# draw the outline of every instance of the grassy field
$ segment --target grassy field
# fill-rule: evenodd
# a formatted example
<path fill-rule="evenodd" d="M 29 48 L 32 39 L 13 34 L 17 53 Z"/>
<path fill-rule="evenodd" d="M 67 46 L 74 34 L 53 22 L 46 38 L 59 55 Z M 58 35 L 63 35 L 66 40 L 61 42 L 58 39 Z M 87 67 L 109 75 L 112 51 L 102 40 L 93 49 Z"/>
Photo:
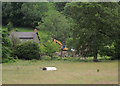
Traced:
<path fill-rule="evenodd" d="M 2 64 L 0 64 L 0 86 L 2 85 L 2 81 L 1 83 L 2 79 Z"/>
<path fill-rule="evenodd" d="M 3 66 L 2 77 L 3 81 L 1 82 L 4 84 L 117 84 L 118 82 L 118 61 L 114 61 L 100 62 L 96 63 L 92 62 L 78 62 L 60 61 L 38 61 L 34 60 L 30 61 L 23 61 L 19 60 L 18 62 L 14 63 L 3 63 L 2 68 Z M 39 68 L 46 66 L 53 66 L 57 67 L 57 71 L 43 71 Z M 97 72 L 97 70 L 98 69 L 101 71 Z"/>

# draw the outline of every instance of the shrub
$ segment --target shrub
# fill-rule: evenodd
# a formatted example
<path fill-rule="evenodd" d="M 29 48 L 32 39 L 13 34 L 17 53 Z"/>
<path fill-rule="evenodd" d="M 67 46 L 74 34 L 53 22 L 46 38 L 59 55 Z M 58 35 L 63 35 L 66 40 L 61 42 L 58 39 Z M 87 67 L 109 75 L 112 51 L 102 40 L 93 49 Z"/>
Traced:
<path fill-rule="evenodd" d="M 44 60 L 48 61 L 52 59 L 51 58 L 50 56 L 42 56 L 41 59 Z"/>
<path fill-rule="evenodd" d="M 61 60 L 62 58 L 58 56 L 53 57 L 57 60 Z"/>
<path fill-rule="evenodd" d="M 45 54 L 51 57 L 52 60 L 53 58 L 53 57 L 55 53 L 59 48 L 56 46 L 55 47 L 55 43 L 53 41 L 49 40 L 48 40 L 46 44 L 45 50 Z"/>
<path fill-rule="evenodd" d="M 39 45 L 39 49 L 41 56 L 45 55 L 46 50 L 44 45 L 41 43 Z"/>
<path fill-rule="evenodd" d="M 35 59 L 40 59 L 39 47 L 37 43 L 29 41 L 26 41 L 28 42 L 24 42 L 19 44 L 15 47 L 15 52 L 14 52 L 16 56 L 20 59 L 24 59 L 28 60 Z"/>
<path fill-rule="evenodd" d="M 19 38 L 15 36 L 15 32 L 13 31 L 12 30 L 11 39 L 13 49 L 17 44 L 21 43 L 20 42 L 20 39 Z"/>
<path fill-rule="evenodd" d="M 12 57 L 9 57 L 2 59 L 2 63 L 6 63 L 17 62 L 15 61 L 17 60 Z"/>
<path fill-rule="evenodd" d="M 7 28 L 3 29 L 2 30 L 2 58 L 8 58 L 10 56 L 10 52 L 11 52 L 10 48 L 12 44 L 10 40 L 9 41 L 8 32 Z"/>
<path fill-rule="evenodd" d="M 69 51 L 71 51 L 70 48 L 73 48 L 74 44 L 73 46 L 74 42 L 73 44 L 73 38 L 71 37 L 72 38 L 67 38 L 65 42 L 66 46 L 67 44 L 68 50 Z"/>
<path fill-rule="evenodd" d="M 8 31 L 10 31 L 12 29 L 13 25 L 10 21 L 7 25 Z"/>
<path fill-rule="evenodd" d="M 115 50 L 114 43 L 110 46 L 104 46 L 104 48 L 100 49 L 100 53 L 99 51 L 100 56 L 109 56 L 113 57 L 115 53 Z"/>
<path fill-rule="evenodd" d="M 53 41 L 49 40 L 44 45 L 40 43 L 39 45 L 40 53 L 41 53 L 41 55 L 47 55 L 47 56 L 50 56 L 52 60 L 55 53 L 58 50 L 59 50 L 59 46 L 55 45 L 55 43 Z M 45 46 L 44 46 L 45 45 Z"/>
<path fill-rule="evenodd" d="M 2 46 L 2 58 L 6 58 L 10 56 L 10 51 L 8 47 L 4 46 Z"/>
<path fill-rule="evenodd" d="M 12 44 L 8 36 L 8 29 L 6 28 L 4 29 L 2 29 L 2 42 L 3 44 L 2 45 L 7 47 L 11 47 Z"/>

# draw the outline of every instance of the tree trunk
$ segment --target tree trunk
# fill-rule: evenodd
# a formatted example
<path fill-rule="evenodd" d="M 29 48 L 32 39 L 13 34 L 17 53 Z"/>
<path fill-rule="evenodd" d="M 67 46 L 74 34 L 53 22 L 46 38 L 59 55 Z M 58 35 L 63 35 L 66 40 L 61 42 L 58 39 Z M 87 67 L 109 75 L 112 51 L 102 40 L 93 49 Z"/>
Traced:
<path fill-rule="evenodd" d="M 94 62 L 98 62 L 97 56 L 98 52 L 98 49 L 95 49 L 94 56 L 93 62 L 94 60 Z"/>
<path fill-rule="evenodd" d="M 99 62 L 97 58 L 98 50 L 98 45 L 97 41 L 98 43 L 97 36 L 95 33 L 94 38 L 94 42 L 93 40 L 94 45 L 94 49 L 93 52 L 94 50 L 93 54 L 94 52 L 94 57 L 93 61 L 95 62 Z"/>

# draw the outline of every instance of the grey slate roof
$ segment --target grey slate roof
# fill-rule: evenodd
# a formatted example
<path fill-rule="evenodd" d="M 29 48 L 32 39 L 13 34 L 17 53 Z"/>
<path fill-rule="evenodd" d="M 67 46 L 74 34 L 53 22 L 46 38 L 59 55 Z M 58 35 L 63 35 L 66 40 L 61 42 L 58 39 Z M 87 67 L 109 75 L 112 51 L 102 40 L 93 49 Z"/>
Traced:
<path fill-rule="evenodd" d="M 12 32 L 10 35 L 10 37 L 13 33 L 15 37 L 22 38 L 32 38 L 37 34 L 34 32 Z"/>

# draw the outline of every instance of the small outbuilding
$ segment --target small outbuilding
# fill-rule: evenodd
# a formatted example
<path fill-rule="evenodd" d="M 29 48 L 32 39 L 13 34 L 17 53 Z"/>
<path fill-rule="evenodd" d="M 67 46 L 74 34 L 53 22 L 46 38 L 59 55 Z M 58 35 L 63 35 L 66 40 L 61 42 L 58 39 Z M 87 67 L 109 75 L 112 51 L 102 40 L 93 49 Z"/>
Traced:
<path fill-rule="evenodd" d="M 9 34 L 10 41 L 12 38 L 13 37 L 19 38 L 21 42 L 29 41 L 33 41 L 39 43 L 39 39 L 37 34 L 35 33 L 37 32 L 11 32 L 10 36 Z"/>

